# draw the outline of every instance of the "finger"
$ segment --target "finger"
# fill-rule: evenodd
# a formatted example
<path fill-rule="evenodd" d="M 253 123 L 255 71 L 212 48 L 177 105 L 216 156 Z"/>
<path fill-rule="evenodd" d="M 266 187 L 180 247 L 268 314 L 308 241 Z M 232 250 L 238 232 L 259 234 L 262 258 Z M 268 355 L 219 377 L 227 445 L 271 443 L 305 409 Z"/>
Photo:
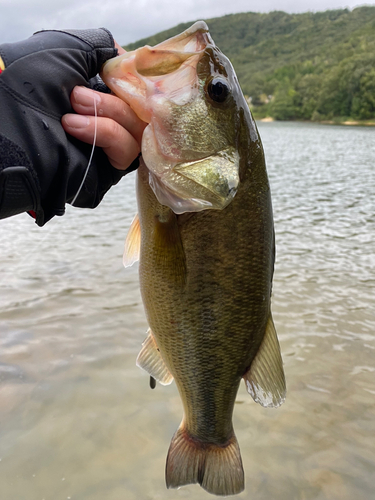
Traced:
<path fill-rule="evenodd" d="M 83 87 L 78 86 L 73 89 L 71 96 L 71 102 L 74 109 L 77 113 L 84 115 L 95 115 L 94 99 L 96 104 L 96 110 L 97 116 L 110 118 L 116 121 L 123 127 L 141 144 L 143 131 L 147 124 L 141 120 L 137 116 L 127 103 L 115 96 L 110 94 L 105 94 Z"/>
<path fill-rule="evenodd" d="M 126 170 L 137 157 L 140 152 L 140 148 L 139 144 L 133 136 L 127 130 L 114 120 L 106 117 L 95 117 L 76 114 L 67 114 L 62 117 L 62 125 L 65 131 L 76 138 L 87 143 L 92 144 L 94 139 L 95 123 L 96 119 L 97 132 L 96 145 L 103 149 L 112 165 L 119 170 Z"/>

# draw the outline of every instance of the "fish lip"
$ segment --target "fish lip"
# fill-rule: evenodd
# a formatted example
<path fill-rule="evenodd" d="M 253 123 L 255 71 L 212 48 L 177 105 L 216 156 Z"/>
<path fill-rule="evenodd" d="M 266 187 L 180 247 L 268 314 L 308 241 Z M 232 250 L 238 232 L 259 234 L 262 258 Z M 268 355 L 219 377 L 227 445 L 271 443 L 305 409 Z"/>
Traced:
<path fill-rule="evenodd" d="M 172 170 L 178 175 L 197 185 L 207 191 L 209 200 L 216 200 L 221 209 L 228 205 L 235 195 L 239 185 L 239 153 L 233 148 L 227 148 L 227 149 L 213 153 L 204 157 L 200 160 L 176 164 Z"/>
<path fill-rule="evenodd" d="M 213 189 L 189 178 L 184 176 L 179 172 L 174 172 L 179 176 L 200 187 L 200 196 L 192 196 L 188 188 L 187 192 L 181 191 L 169 180 L 168 176 L 163 178 L 151 170 L 146 166 L 149 176 L 149 184 L 160 204 L 167 206 L 177 215 L 193 212 L 198 212 L 206 210 L 223 210 L 231 203 L 237 192 L 237 185 L 228 188 L 226 192 Z"/>
<path fill-rule="evenodd" d="M 199 40 L 200 42 L 204 41 L 204 46 L 202 49 L 193 51 L 196 53 L 205 50 L 207 45 L 214 45 L 214 42 L 209 33 L 209 29 L 205 21 L 201 20 L 196 22 L 191 26 L 181 33 L 158 44 L 153 47 L 155 49 L 163 49 L 167 48 L 171 46 L 178 47 L 180 43 L 189 38 L 192 40 L 195 35 L 197 44 L 198 45 Z M 184 46 L 184 48 L 190 45 L 188 41 Z M 179 52 L 177 49 L 175 52 Z"/>
<path fill-rule="evenodd" d="M 135 62 L 135 68 L 138 74 L 142 76 L 148 76 L 138 65 L 137 60 L 141 62 L 142 58 L 141 55 L 144 51 L 152 54 L 163 53 L 164 58 L 169 54 L 173 57 L 180 55 L 182 61 L 204 53 L 208 46 L 215 45 L 210 35 L 207 24 L 203 21 L 198 21 L 183 32 L 154 46 L 147 45 L 129 52 L 124 53 L 105 62 L 101 70 L 100 75 L 105 82 L 108 73 L 120 68 L 123 62 L 133 58 Z"/>
<path fill-rule="evenodd" d="M 183 198 L 174 188 L 165 183 L 159 176 L 145 166 L 149 175 L 149 184 L 155 195 L 158 201 L 162 205 L 167 206 L 177 215 L 181 215 L 187 213 L 193 213 L 214 208 L 210 202 L 196 197 Z"/>
<path fill-rule="evenodd" d="M 190 181 L 207 190 L 210 194 L 212 196 L 218 200 L 222 201 L 227 200 L 233 198 L 237 191 L 237 186 L 230 186 L 229 183 L 221 182 L 222 189 L 222 193 L 218 190 L 208 185 L 204 185 L 185 175 L 181 172 L 173 168 L 172 170 L 180 176 Z M 227 189 L 225 189 L 225 184 L 227 184 Z"/>

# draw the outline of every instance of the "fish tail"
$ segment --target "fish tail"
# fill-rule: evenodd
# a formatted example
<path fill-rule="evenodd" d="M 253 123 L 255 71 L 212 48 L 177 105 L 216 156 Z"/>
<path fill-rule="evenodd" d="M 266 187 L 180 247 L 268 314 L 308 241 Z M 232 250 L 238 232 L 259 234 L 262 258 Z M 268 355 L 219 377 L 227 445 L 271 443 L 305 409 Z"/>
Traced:
<path fill-rule="evenodd" d="M 189 434 L 182 423 L 172 439 L 167 458 L 166 469 L 166 483 L 168 488 L 177 488 L 187 484 L 198 483 L 207 491 L 212 494 L 226 496 L 240 493 L 244 488 L 244 475 L 239 446 L 234 433 L 229 441 L 224 445 L 203 442 Z"/>

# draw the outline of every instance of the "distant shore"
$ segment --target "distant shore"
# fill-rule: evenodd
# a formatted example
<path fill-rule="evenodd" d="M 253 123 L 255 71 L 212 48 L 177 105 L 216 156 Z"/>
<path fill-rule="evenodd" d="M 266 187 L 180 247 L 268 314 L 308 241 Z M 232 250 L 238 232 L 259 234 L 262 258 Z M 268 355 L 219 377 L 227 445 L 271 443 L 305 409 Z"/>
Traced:
<path fill-rule="evenodd" d="M 375 121 L 348 120 L 344 121 L 334 120 L 312 121 L 308 121 L 304 120 L 303 122 L 312 123 L 317 123 L 333 125 L 357 126 L 375 126 Z M 277 121 L 272 117 L 268 117 L 258 118 L 254 117 L 257 122 L 262 122 L 264 123 Z M 295 121 L 297 120 L 292 120 Z"/>

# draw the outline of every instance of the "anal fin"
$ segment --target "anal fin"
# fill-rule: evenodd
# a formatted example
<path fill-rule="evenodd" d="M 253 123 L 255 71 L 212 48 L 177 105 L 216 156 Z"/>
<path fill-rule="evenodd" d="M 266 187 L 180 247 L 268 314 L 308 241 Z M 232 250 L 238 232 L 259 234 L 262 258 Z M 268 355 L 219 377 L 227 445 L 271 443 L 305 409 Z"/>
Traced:
<path fill-rule="evenodd" d="M 148 330 L 148 335 L 142 346 L 141 350 L 137 358 L 136 365 L 146 371 L 152 378 L 164 385 L 168 385 L 172 383 L 173 377 L 169 371 L 161 355 L 151 330 Z"/>
<path fill-rule="evenodd" d="M 129 230 L 126 238 L 125 243 L 123 258 L 123 263 L 125 267 L 129 267 L 139 260 L 140 249 L 141 241 L 141 233 L 139 217 L 137 213 L 133 220 Z"/>
<path fill-rule="evenodd" d="M 285 401 L 286 391 L 286 385 L 282 359 L 278 340 L 271 313 L 270 313 L 264 337 L 261 346 L 248 371 L 244 376 L 245 383 L 248 391 L 255 401 L 265 407 L 278 407 Z"/>

